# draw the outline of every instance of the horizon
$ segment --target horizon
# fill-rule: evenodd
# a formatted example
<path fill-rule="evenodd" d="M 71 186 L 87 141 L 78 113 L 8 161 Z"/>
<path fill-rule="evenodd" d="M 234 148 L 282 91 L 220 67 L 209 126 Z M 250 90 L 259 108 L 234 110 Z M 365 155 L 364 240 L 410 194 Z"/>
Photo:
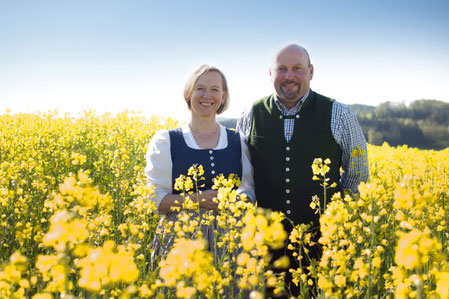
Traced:
<path fill-rule="evenodd" d="M 15 111 L 12 110 L 7 107 L 6 106 L 5 111 L 0 111 L 0 115 L 5 114 L 13 115 L 18 114 L 36 114 L 41 113 L 46 115 L 53 114 L 58 117 L 64 116 L 66 115 L 74 118 L 81 117 L 87 113 L 93 113 L 97 116 L 110 115 L 114 117 L 115 116 L 121 113 L 126 113 L 133 114 L 149 119 L 152 117 L 161 117 L 164 119 L 172 118 L 174 120 L 180 121 L 182 122 L 188 120 L 181 118 L 174 118 L 170 115 L 150 114 L 145 114 L 143 111 L 128 109 L 112 111 L 106 111 L 96 110 L 92 108 L 87 108 L 83 110 L 75 111 L 61 111 L 57 109 L 41 110 Z M 376 105 L 370 105 L 357 103 L 347 104 L 350 107 L 354 105 L 358 105 L 375 108 L 380 105 L 388 103 L 394 105 L 404 105 L 408 107 L 412 104 L 417 101 L 435 101 L 443 103 L 449 104 L 449 102 L 440 101 L 435 99 L 418 99 L 406 103 L 405 101 L 400 102 L 390 101 L 383 102 Z M 224 120 L 234 119 L 238 119 L 241 115 L 225 115 L 221 114 L 216 116 L 217 121 Z"/>
<path fill-rule="evenodd" d="M 427 2 L 398 0 L 392 3 L 386 0 L 360 3 L 354 0 L 336 3 L 331 0 L 312 2 L 287 0 L 281 5 L 268 1 L 213 3 L 205 1 L 163 3 L 147 1 L 72 1 L 28 1 L 0 3 L 0 112 L 43 112 L 57 110 L 61 113 L 76 114 L 93 108 L 99 114 L 135 111 L 147 116 L 156 115 L 184 120 L 190 117 L 182 96 L 185 80 L 195 68 L 204 63 L 215 65 L 223 71 L 228 80 L 231 100 L 230 109 L 220 116 L 237 117 L 254 101 L 273 92 L 268 72 L 269 63 L 277 49 L 289 43 L 298 43 L 307 49 L 315 68 L 311 89 L 345 104 L 358 104 L 374 106 L 387 102 L 410 104 L 414 100 L 426 99 L 449 102 L 449 86 L 446 81 L 449 76 L 449 40 L 446 36 L 449 29 L 449 3 L 445 1 L 431 1 Z"/>

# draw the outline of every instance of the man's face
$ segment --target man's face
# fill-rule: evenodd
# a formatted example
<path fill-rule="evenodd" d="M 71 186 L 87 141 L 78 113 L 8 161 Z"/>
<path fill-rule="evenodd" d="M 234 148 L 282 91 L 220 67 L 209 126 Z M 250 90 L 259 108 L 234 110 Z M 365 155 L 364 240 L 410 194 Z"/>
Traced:
<path fill-rule="evenodd" d="M 275 91 L 280 100 L 286 107 L 290 109 L 294 107 L 298 101 L 302 98 L 309 88 L 311 80 L 313 76 L 313 66 L 309 64 L 309 60 L 306 52 L 298 48 L 287 48 L 280 52 L 277 56 L 270 71 L 271 80 L 273 80 Z"/>

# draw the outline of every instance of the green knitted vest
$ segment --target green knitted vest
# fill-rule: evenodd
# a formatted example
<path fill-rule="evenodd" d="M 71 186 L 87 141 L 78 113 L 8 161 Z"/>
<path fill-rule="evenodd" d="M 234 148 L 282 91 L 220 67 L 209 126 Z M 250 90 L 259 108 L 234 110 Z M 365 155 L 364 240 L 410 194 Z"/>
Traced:
<path fill-rule="evenodd" d="M 309 206 L 313 195 L 319 195 L 323 207 L 323 188 L 318 181 L 312 180 L 313 175 L 311 166 L 315 158 L 331 159 L 331 170 L 327 175 L 330 179 L 329 183 L 338 182 L 340 177 L 339 171 L 341 164 L 341 151 L 334 139 L 331 130 L 331 120 L 333 100 L 311 91 L 305 101 L 299 113 L 294 119 L 294 131 L 291 140 L 287 143 L 284 136 L 284 119 L 276 105 L 274 95 L 263 98 L 255 103 L 252 108 L 252 122 L 250 134 L 248 140 L 248 145 L 254 170 L 255 187 L 258 206 L 273 210 L 281 211 L 296 224 L 314 222 L 314 226 L 319 225 L 318 217 L 314 210 Z M 339 190 L 338 186 L 329 190 L 326 197 L 328 203 L 333 193 Z"/>

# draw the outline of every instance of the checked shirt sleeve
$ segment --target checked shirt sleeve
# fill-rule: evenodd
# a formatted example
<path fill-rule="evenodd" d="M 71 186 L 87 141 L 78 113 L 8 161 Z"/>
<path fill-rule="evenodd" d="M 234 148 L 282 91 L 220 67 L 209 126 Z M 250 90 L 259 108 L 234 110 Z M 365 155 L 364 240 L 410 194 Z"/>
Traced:
<path fill-rule="evenodd" d="M 368 181 L 369 173 L 366 141 L 354 111 L 346 105 L 339 103 L 335 101 L 333 105 L 331 128 L 335 140 L 342 150 L 342 170 L 340 181 L 341 190 L 347 190 L 351 193 L 359 193 L 357 188 L 360 182 L 364 182 Z"/>
<path fill-rule="evenodd" d="M 252 110 L 248 107 L 242 114 L 238 120 L 236 126 L 236 131 L 240 133 L 240 134 L 243 138 L 246 143 L 247 143 L 251 128 L 252 116 Z"/>

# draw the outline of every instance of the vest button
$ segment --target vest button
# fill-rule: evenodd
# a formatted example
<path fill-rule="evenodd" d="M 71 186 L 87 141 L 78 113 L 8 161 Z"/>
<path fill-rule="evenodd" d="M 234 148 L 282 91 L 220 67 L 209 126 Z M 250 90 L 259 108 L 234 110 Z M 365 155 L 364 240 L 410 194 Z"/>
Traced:
<path fill-rule="evenodd" d="M 214 160 L 214 157 L 212 156 L 211 155 L 210 160 Z"/>
<path fill-rule="evenodd" d="M 286 182 L 289 183 L 290 181 L 289 177 L 288 179 L 287 177 Z"/>
<path fill-rule="evenodd" d="M 211 174 L 215 174 L 215 171 L 213 170 L 212 169 Z"/>
<path fill-rule="evenodd" d="M 299 115 L 296 115 L 297 120 L 299 117 Z"/>
<path fill-rule="evenodd" d="M 291 214 L 291 211 L 289 210 L 285 211 L 288 213 L 286 214 Z"/>
<path fill-rule="evenodd" d="M 213 150 L 209 150 L 209 154 L 212 154 L 213 152 Z"/>
<path fill-rule="evenodd" d="M 288 147 L 287 145 L 286 150 L 289 151 L 290 149 L 289 145 Z"/>
<path fill-rule="evenodd" d="M 289 189 L 285 189 L 287 190 L 285 191 L 287 194 L 291 192 L 290 191 Z"/>
<path fill-rule="evenodd" d="M 288 167 L 285 169 L 288 173 L 290 170 L 290 168 Z"/>
<path fill-rule="evenodd" d="M 289 204 L 290 204 L 290 200 L 286 200 L 286 203 Z"/>
<path fill-rule="evenodd" d="M 211 166 L 214 167 L 216 165 L 213 163 L 211 163 Z"/>
<path fill-rule="evenodd" d="M 290 161 L 290 158 L 288 157 L 286 157 L 286 161 Z"/>
<path fill-rule="evenodd" d="M 282 119 L 284 117 L 281 115 L 280 114 L 279 119 Z"/>

